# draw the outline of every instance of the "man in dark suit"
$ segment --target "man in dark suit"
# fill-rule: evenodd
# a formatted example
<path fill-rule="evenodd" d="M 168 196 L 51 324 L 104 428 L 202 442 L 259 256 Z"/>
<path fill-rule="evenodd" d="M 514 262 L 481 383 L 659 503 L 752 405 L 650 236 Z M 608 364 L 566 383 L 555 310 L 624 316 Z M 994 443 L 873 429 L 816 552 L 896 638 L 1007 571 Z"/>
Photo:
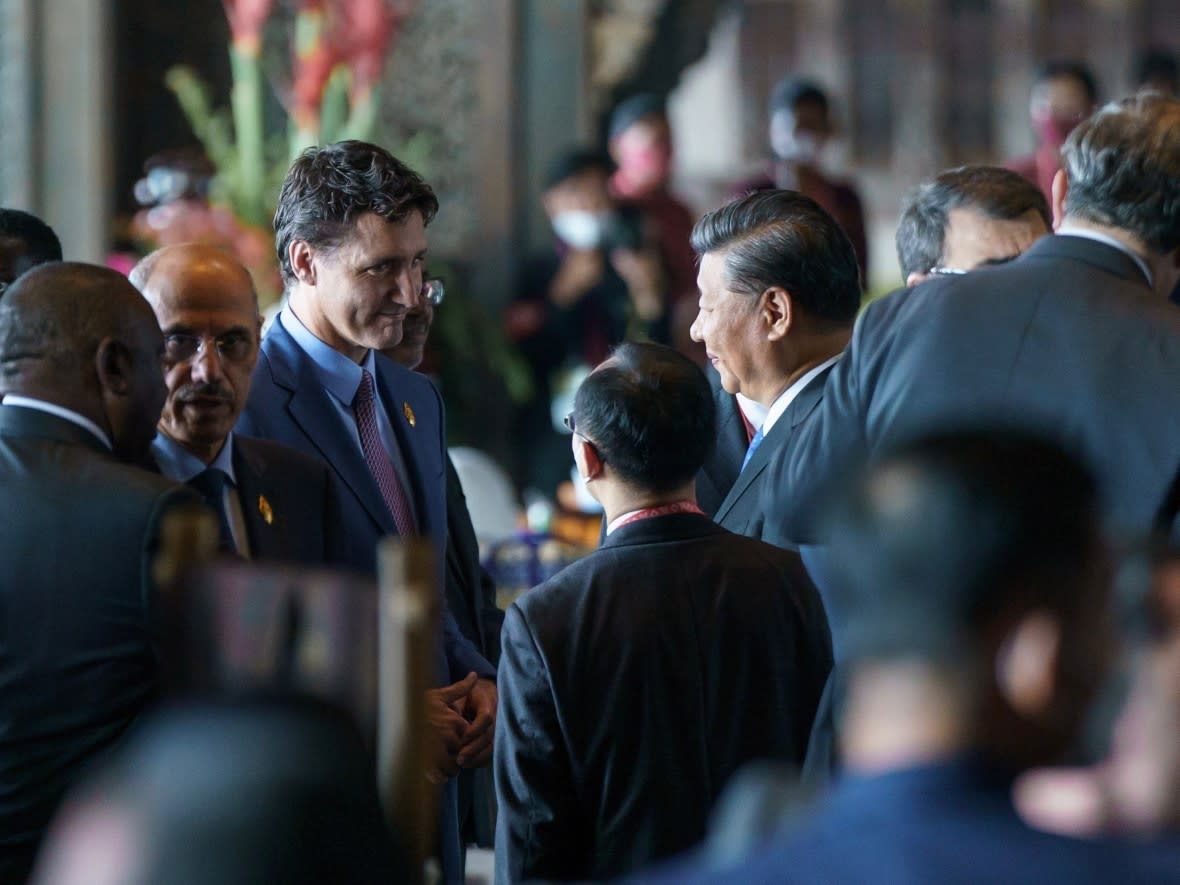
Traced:
<path fill-rule="evenodd" d="M 860 301 L 860 287 L 855 255 L 848 238 L 833 219 L 811 199 L 793 191 L 769 190 L 746 196 L 700 218 L 693 232 L 692 245 L 700 256 L 698 315 L 691 329 L 694 340 L 701 341 L 726 393 L 741 398 L 735 406 L 746 416 L 740 423 L 753 430 L 736 479 L 712 515 L 723 528 L 767 541 L 766 522 L 774 524 L 780 500 L 791 496 L 790 487 L 776 487 L 771 495 L 763 495 L 765 468 L 792 447 L 799 429 L 821 400 L 826 377 L 847 343 Z M 724 473 L 724 462 L 704 468 L 707 488 L 716 484 L 708 478 Z M 719 431 L 734 432 L 732 416 Z M 725 459 L 728 446 L 713 458 Z"/>
<path fill-rule="evenodd" d="M 1108 517 L 1118 531 L 1147 531 L 1180 464 L 1180 424 L 1165 417 L 1180 413 L 1180 318 L 1166 298 L 1180 276 L 1180 102 L 1147 94 L 1107 105 L 1074 131 L 1064 149 L 1065 166 L 1055 188 L 1056 235 L 1042 239 L 1010 264 L 930 281 L 875 301 L 861 315 L 849 348 L 829 378 L 823 402 L 788 455 L 773 466 L 768 487 L 793 491 L 778 514 L 777 532 L 799 544 L 817 540 L 816 505 L 845 468 L 860 463 L 884 446 L 936 425 L 997 420 L 1042 430 L 1072 445 L 1093 464 L 1103 485 Z"/>
<path fill-rule="evenodd" d="M 63 256 L 60 241 L 52 228 L 39 218 L 21 210 L 2 208 L 0 212 L 0 293 L 21 274 L 36 265 L 54 261 L 61 261 Z"/>
<path fill-rule="evenodd" d="M 151 451 L 163 475 L 198 490 L 219 518 L 223 550 L 251 559 L 280 560 L 314 565 L 335 564 L 345 557 L 337 532 L 338 505 L 332 475 L 324 462 L 284 446 L 232 433 L 245 402 L 259 351 L 261 319 L 250 273 L 228 253 L 215 247 L 190 244 L 166 247 L 150 254 L 133 269 L 130 278 L 152 306 L 164 335 L 165 380 L 168 394 Z"/>
<path fill-rule="evenodd" d="M 731 774 L 746 761 L 768 757 L 801 764 L 814 712 L 832 659 L 824 611 L 795 554 L 725 531 L 709 520 L 693 502 L 693 479 L 712 442 L 713 412 L 709 385 L 698 367 L 673 349 L 652 344 L 625 344 L 581 384 L 569 420 L 575 462 L 609 521 L 602 547 L 518 599 L 504 620 L 500 677 L 502 713 L 497 731 L 494 769 L 499 803 L 496 842 L 498 881 L 597 879 L 628 872 L 700 841 L 713 803 Z"/>
<path fill-rule="evenodd" d="M 440 563 L 444 562 L 446 529 L 445 440 L 441 399 L 430 381 L 377 353 L 401 340 L 405 312 L 422 297 L 427 225 L 438 209 L 437 198 L 421 177 L 377 145 L 348 141 L 303 152 L 284 180 L 275 217 L 276 245 L 288 302 L 264 340 L 246 407 L 238 423 L 239 432 L 280 442 L 324 459 L 335 472 L 341 491 L 341 528 L 353 544 L 356 567 L 374 573 L 377 542 L 388 535 L 429 537 Z M 438 781 L 452 777 L 462 767 L 480 767 L 490 760 L 496 712 L 495 670 L 461 634 L 445 605 L 437 666 L 439 680 L 450 686 L 430 692 L 429 715 L 435 737 L 429 776 Z M 459 839 L 454 784 L 448 780 L 442 811 L 441 855 L 447 882 L 463 881 L 463 853 Z"/>
<path fill-rule="evenodd" d="M 149 308 L 122 276 L 108 269 L 79 264 L 48 263 L 28 271 L 5 292 L 0 312 L 0 468 L 4 516 L 0 526 L 0 649 L 0 870 L 0 883 L 23 883 L 46 825 L 65 791 L 95 757 L 114 745 L 157 692 L 152 566 L 162 518 L 176 505 L 196 502 L 196 496 L 160 476 L 131 467 L 146 455 L 165 394 L 158 363 L 162 337 Z"/>
<path fill-rule="evenodd" d="M 1146 883 L 1180 881 L 1180 842 L 1149 844 L 1076 840 L 1035 830 L 1020 820 L 1010 795 L 1015 777 L 1035 766 L 1057 764 L 1078 738 L 1090 704 L 1107 672 L 1112 647 L 1111 572 L 1096 483 L 1086 467 L 1055 445 L 1019 431 L 959 431 L 921 438 L 881 460 L 838 501 L 832 527 L 832 584 L 852 613 L 845 648 L 850 677 L 842 738 L 848 770 L 843 780 L 806 819 L 797 820 L 745 859 L 703 872 L 704 858 L 687 859 L 643 881 L 684 884 L 705 882 L 923 885 L 927 883 Z"/>

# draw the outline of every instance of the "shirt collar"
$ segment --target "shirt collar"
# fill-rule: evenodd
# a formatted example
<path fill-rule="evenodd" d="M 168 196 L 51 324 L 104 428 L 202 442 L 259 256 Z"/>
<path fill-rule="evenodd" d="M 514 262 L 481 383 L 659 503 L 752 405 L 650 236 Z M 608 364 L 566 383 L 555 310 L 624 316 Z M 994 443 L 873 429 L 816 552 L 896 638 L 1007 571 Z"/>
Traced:
<path fill-rule="evenodd" d="M 809 370 L 795 381 L 772 403 L 760 428 L 764 438 L 768 434 L 774 425 L 785 412 L 788 407 L 816 376 L 836 363 L 842 354 L 838 354 Z"/>
<path fill-rule="evenodd" d="M 1092 229 L 1072 226 L 1069 222 L 1063 222 L 1055 234 L 1059 236 L 1065 235 L 1088 239 L 1107 245 L 1120 251 L 1132 259 L 1138 266 L 1143 273 L 1149 287 L 1154 285 L 1153 275 L 1148 264 L 1142 257 L 1116 238 Z"/>
<path fill-rule="evenodd" d="M 56 404 L 33 398 L 10 393 L 3 396 L 3 404 L 7 406 L 16 406 L 35 410 L 50 414 L 72 423 L 88 431 L 98 439 L 108 451 L 113 451 L 113 447 L 110 437 L 92 420 L 74 411 Z"/>
<path fill-rule="evenodd" d="M 756 429 L 762 426 L 766 419 L 769 409 L 756 401 L 738 392 L 736 397 L 739 408 L 751 425 Z"/>
<path fill-rule="evenodd" d="M 178 482 L 187 483 L 208 468 L 217 468 L 228 476 L 231 483 L 236 486 L 236 477 L 233 465 L 233 436 L 232 431 L 227 437 L 220 451 L 210 464 L 206 464 L 174 440 L 162 433 L 157 433 L 152 445 L 152 451 L 163 476 Z"/>
<path fill-rule="evenodd" d="M 362 379 L 362 367 L 374 375 L 375 357 L 373 350 L 367 351 L 363 364 L 359 365 L 322 341 L 307 328 L 288 306 L 280 312 L 278 320 L 299 346 L 311 359 L 317 376 L 324 388 L 346 406 L 351 406 Z"/>

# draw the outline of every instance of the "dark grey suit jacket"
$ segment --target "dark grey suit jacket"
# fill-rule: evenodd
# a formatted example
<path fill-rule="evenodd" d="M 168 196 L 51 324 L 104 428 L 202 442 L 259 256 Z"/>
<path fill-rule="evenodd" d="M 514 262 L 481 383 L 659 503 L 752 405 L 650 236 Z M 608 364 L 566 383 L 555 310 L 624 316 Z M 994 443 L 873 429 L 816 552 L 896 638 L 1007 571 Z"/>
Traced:
<path fill-rule="evenodd" d="M 678 514 L 647 519 L 617 528 L 603 546 L 515 601 L 505 618 L 500 669 L 500 709 L 494 761 L 499 808 L 496 839 L 497 882 L 610 878 L 685 849 L 702 840 L 709 811 L 732 772 L 749 760 L 772 757 L 798 765 L 802 761 L 814 712 L 831 662 L 830 638 L 822 605 L 796 554 L 727 532 L 699 514 Z"/>
<path fill-rule="evenodd" d="M 787 456 L 799 435 L 801 426 L 814 412 L 822 400 L 825 383 L 830 372 L 830 367 L 816 375 L 798 394 L 763 439 L 746 466 L 739 474 L 726 497 L 714 514 L 714 520 L 723 527 L 738 534 L 783 546 L 782 540 L 775 529 L 779 521 L 778 516 L 790 494 L 790 487 L 770 486 L 771 473 L 768 469 L 775 461 Z"/>
<path fill-rule="evenodd" d="M 822 403 L 786 457 L 772 465 L 766 486 L 791 489 L 775 528 L 797 544 L 818 541 L 817 508 L 844 470 L 905 439 L 934 429 L 999 424 L 1044 432 L 1087 458 L 1101 481 L 1110 527 L 1119 532 L 1148 531 L 1180 464 L 1180 315 L 1167 300 L 1154 295 L 1137 263 L 1119 249 L 1080 237 L 1059 235 L 1044 238 L 1013 262 L 954 278 L 942 278 L 891 294 L 869 305 L 859 318 L 848 350 L 830 375 Z"/>
<path fill-rule="evenodd" d="M 23 882 L 43 831 L 65 791 L 96 756 L 112 746 L 156 694 L 158 670 L 152 565 L 162 516 L 175 505 L 200 501 L 196 494 L 157 475 L 119 463 L 90 432 L 62 418 L 19 406 L 0 406 L 0 564 L 0 792 L 0 882 Z"/>

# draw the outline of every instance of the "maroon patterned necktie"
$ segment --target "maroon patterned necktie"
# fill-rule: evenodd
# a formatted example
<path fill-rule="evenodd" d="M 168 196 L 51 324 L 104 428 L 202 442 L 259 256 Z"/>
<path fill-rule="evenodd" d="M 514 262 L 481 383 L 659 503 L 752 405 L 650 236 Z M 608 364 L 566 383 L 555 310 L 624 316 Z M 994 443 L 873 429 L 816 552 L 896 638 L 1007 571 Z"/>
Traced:
<path fill-rule="evenodd" d="M 364 457 L 371 473 L 394 520 L 399 536 L 409 536 L 418 534 L 412 510 L 405 490 L 383 445 L 379 434 L 374 403 L 375 391 L 373 378 L 367 370 L 362 369 L 362 380 L 354 399 L 353 405 Z"/>

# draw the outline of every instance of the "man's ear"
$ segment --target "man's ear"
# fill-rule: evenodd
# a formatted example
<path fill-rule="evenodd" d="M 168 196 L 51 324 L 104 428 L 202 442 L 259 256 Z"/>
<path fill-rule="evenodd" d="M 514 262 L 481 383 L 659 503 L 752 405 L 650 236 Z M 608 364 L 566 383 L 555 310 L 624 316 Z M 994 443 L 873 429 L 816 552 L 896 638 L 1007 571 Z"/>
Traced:
<path fill-rule="evenodd" d="M 913 287 L 928 279 L 930 275 L 926 273 L 912 272 L 906 276 L 905 285 L 908 287 Z"/>
<path fill-rule="evenodd" d="M 102 392 L 122 396 L 129 395 L 134 367 L 134 361 L 130 350 L 123 342 L 111 337 L 106 337 L 100 342 L 96 352 L 95 365 L 99 385 Z"/>
<path fill-rule="evenodd" d="M 767 330 L 767 339 L 772 340 L 780 340 L 790 331 L 794 316 L 791 296 L 786 290 L 780 287 L 772 287 L 764 291 L 759 307 L 760 315 L 766 324 Z"/>
<path fill-rule="evenodd" d="M 288 246 L 288 259 L 294 275 L 300 282 L 310 285 L 316 285 L 316 271 L 314 261 L 314 251 L 310 244 L 303 240 L 295 239 Z"/>
<path fill-rule="evenodd" d="M 1001 695 L 1012 710 L 1024 718 L 1033 719 L 1043 714 L 1052 704 L 1057 688 L 1058 659 L 1060 654 L 1061 627 L 1057 618 L 1045 610 L 1037 610 L 1025 614 L 1009 633 L 1000 648 L 995 662 L 997 687 Z"/>
<path fill-rule="evenodd" d="M 1068 192 L 1068 179 L 1064 169 L 1059 169 L 1053 179 L 1051 190 L 1051 205 L 1053 217 L 1053 230 L 1056 231 L 1064 221 L 1065 213 L 1064 203 Z"/>
<path fill-rule="evenodd" d="M 582 473 L 584 480 L 588 481 L 602 477 L 604 469 L 604 462 L 594 445 L 581 437 L 575 436 L 575 444 L 577 448 L 575 460 Z"/>

